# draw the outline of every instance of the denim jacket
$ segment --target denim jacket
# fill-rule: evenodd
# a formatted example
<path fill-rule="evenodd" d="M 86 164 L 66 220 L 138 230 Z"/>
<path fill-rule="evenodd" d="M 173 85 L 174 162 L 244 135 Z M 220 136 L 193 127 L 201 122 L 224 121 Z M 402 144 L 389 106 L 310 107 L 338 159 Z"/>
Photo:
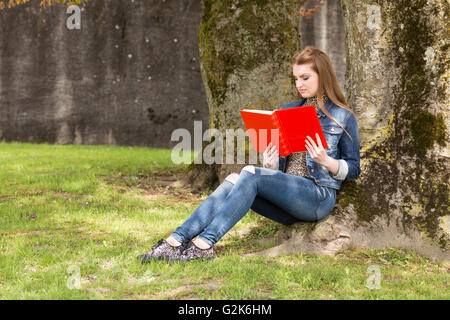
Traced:
<path fill-rule="evenodd" d="M 308 174 L 313 178 L 317 185 L 333 188 L 339 190 L 343 180 L 355 180 L 360 174 L 360 157 L 357 122 L 355 116 L 349 111 L 338 106 L 328 99 L 325 104 L 327 111 L 342 125 L 352 138 L 352 141 L 341 127 L 337 125 L 335 121 L 328 117 L 319 108 L 319 121 L 323 130 L 325 138 L 329 148 L 325 150 L 329 156 L 339 161 L 339 170 L 335 176 L 325 167 L 313 161 L 308 152 L 306 154 Z M 296 107 L 301 107 L 306 102 L 306 98 L 299 101 L 292 102 L 282 106 L 281 109 Z M 286 157 L 279 156 L 279 171 L 286 172 Z M 316 137 L 311 137 L 315 141 Z"/>

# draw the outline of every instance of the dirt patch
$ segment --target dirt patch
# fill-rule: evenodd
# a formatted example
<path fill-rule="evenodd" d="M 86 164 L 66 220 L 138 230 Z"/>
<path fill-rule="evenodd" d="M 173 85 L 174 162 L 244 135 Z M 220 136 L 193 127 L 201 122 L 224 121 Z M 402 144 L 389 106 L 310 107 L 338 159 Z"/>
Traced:
<path fill-rule="evenodd" d="M 110 289 L 106 288 L 101 288 L 102 287 L 98 288 L 91 288 L 85 289 L 89 292 L 92 292 L 97 294 L 104 295 L 113 293 L 114 292 Z"/>
<path fill-rule="evenodd" d="M 49 190 L 45 190 L 30 188 L 32 189 L 19 189 L 20 194 L 18 195 L 6 195 L 0 196 L 0 200 L 10 200 L 21 197 L 30 197 L 41 196 L 45 194 L 51 193 L 53 196 L 60 197 L 64 199 L 73 198 L 78 198 L 89 199 L 93 198 L 93 196 L 89 194 L 76 194 L 63 192 L 59 191 Z"/>
<path fill-rule="evenodd" d="M 54 247 L 49 245 L 43 244 L 45 245 L 33 245 L 33 247 L 36 251 L 45 250 L 50 250 L 54 249 Z"/>
<path fill-rule="evenodd" d="M 93 231 L 95 232 L 90 232 L 85 234 L 81 236 L 80 235 L 80 239 L 84 239 L 90 237 L 88 238 L 93 238 L 104 235 L 112 233 L 109 231 Z"/>
<path fill-rule="evenodd" d="M 186 298 L 192 298 L 196 296 L 196 291 L 200 289 L 204 289 L 209 291 L 221 289 L 220 288 L 223 284 L 221 280 L 207 280 L 209 281 L 204 281 L 200 283 L 194 284 L 186 284 L 176 288 L 165 291 L 160 292 L 149 297 L 149 299 L 156 299 L 164 297 L 165 298 L 180 298 L 180 296 Z"/>
<path fill-rule="evenodd" d="M 147 188 L 153 186 L 164 186 L 181 185 L 180 178 L 180 174 L 171 174 L 157 173 L 150 176 L 146 175 L 121 175 L 123 174 L 112 176 L 100 176 L 102 179 L 111 184 L 116 184 L 119 182 L 120 185 L 130 185 L 139 187 L 143 187 Z"/>
<path fill-rule="evenodd" d="M 151 176 L 137 175 L 128 176 L 124 175 L 111 177 L 105 176 L 101 178 L 109 184 L 117 187 L 119 193 L 124 193 L 133 188 L 138 188 L 142 192 L 143 196 L 151 200 L 165 197 L 167 201 L 180 202 L 191 202 L 200 200 L 204 198 L 204 193 L 190 186 L 183 183 L 182 177 L 182 173 L 172 174 L 159 173 Z"/>
<path fill-rule="evenodd" d="M 27 234 L 31 234 L 36 235 L 44 233 L 59 232 L 68 232 L 79 231 L 81 232 L 86 230 L 86 227 L 81 227 L 79 228 L 61 228 L 57 229 L 41 230 L 20 230 L 12 231 L 0 232 L 0 235 L 10 235 Z"/>

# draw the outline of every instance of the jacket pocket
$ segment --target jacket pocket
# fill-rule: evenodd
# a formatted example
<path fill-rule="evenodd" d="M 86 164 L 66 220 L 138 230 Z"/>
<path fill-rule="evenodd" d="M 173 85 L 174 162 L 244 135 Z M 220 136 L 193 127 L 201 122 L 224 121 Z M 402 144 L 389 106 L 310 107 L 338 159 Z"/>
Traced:
<path fill-rule="evenodd" d="M 330 150 L 337 149 L 337 146 L 340 138 L 343 133 L 343 129 L 337 125 L 325 125 L 322 127 L 324 134 L 327 143 Z"/>

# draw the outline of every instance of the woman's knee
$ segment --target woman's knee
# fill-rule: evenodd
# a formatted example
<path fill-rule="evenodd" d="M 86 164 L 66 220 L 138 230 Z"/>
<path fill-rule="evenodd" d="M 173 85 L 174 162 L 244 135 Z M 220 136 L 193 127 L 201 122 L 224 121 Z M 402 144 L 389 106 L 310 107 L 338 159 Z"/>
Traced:
<path fill-rule="evenodd" d="M 236 184 L 237 181 L 240 175 L 240 174 L 236 173 L 232 173 L 224 179 L 234 184 Z M 248 165 L 241 169 L 241 174 L 242 172 L 243 171 L 245 171 L 250 173 L 255 174 L 255 166 L 251 165 Z"/>
<path fill-rule="evenodd" d="M 239 174 L 235 173 L 232 173 L 226 177 L 225 180 L 226 180 L 234 184 L 235 184 L 238 178 L 239 178 Z"/>
<path fill-rule="evenodd" d="M 242 168 L 241 172 L 243 171 L 247 171 L 253 174 L 255 174 L 255 166 L 252 165 L 248 165 L 246 166 L 243 168 Z"/>

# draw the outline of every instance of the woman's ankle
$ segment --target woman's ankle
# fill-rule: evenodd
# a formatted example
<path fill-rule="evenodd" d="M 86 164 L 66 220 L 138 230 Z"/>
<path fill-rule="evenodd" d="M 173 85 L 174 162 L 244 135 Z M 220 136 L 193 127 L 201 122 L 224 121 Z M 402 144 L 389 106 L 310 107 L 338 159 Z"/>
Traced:
<path fill-rule="evenodd" d="M 175 247 L 181 246 L 181 243 L 173 237 L 171 235 L 170 237 L 165 240 L 172 246 Z"/>
<path fill-rule="evenodd" d="M 209 249 L 211 246 L 203 240 L 199 238 L 198 238 L 194 240 L 193 239 L 193 243 L 199 248 L 203 250 Z"/>

